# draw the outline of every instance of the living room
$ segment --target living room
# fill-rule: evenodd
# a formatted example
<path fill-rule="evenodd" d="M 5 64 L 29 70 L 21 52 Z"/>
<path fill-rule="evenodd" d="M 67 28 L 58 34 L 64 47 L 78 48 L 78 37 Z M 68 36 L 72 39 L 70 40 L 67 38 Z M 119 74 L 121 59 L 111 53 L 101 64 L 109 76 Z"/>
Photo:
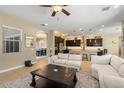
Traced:
<path fill-rule="evenodd" d="M 61 88 L 65 87 L 82 88 L 103 88 L 124 87 L 123 78 L 123 54 L 123 26 L 124 28 L 123 16 L 124 6 L 120 5 L 60 5 L 56 6 L 48 5 L 23 5 L 21 6 L 17 5 L 13 6 L 9 5 L 0 6 L 0 51 L 0 87 L 5 88 L 31 88 L 36 87 L 40 88 L 47 87 L 51 87 L 55 88 L 57 87 Z M 112 77 L 108 77 L 106 81 L 110 83 L 109 84 L 103 81 L 102 82 L 104 76 L 100 73 L 110 74 Z M 58 12 L 54 13 L 56 7 L 64 9 L 67 12 L 56 11 Z M 81 9 L 85 12 L 85 15 L 79 13 L 81 12 L 76 10 Z M 42 69 L 42 74 L 38 69 L 40 68 Z M 120 73 L 115 72 L 119 69 Z M 67 80 L 63 79 L 64 75 Z M 101 72 L 104 70 L 109 72 Z M 38 79 L 34 78 L 38 75 Z M 24 67 L 28 65 L 30 67 Z M 38 81 L 40 77 L 41 81 Z M 102 70 L 99 71 L 100 67 Z M 114 80 L 115 82 L 110 81 Z M 118 61 L 117 63 L 114 61 Z M 106 85 L 102 84 L 106 83 Z M 114 74 L 116 77 L 115 79 Z"/>

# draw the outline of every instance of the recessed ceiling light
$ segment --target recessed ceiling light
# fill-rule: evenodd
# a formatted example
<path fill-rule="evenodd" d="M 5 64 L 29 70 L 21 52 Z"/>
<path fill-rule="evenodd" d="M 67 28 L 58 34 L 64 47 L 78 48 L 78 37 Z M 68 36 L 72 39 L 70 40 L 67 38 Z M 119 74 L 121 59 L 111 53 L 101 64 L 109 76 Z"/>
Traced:
<path fill-rule="evenodd" d="M 47 26 L 49 24 L 40 24 L 43 26 Z"/>
<path fill-rule="evenodd" d="M 116 5 L 112 8 L 116 8 L 115 9 L 119 7 L 119 5 Z"/>
<path fill-rule="evenodd" d="M 81 28 L 78 30 L 83 31 L 83 29 Z"/>

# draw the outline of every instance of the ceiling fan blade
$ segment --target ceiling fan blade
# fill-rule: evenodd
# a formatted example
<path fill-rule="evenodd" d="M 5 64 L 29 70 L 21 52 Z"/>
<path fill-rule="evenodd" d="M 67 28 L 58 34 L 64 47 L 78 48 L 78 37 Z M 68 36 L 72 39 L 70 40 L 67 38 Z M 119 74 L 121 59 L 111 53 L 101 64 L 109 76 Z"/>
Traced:
<path fill-rule="evenodd" d="M 52 7 L 52 5 L 39 5 L 42 7 Z"/>
<path fill-rule="evenodd" d="M 70 15 L 70 13 L 64 9 L 62 9 L 62 12 L 68 16 Z"/>
<path fill-rule="evenodd" d="M 51 16 L 55 16 L 56 12 L 54 10 Z"/>

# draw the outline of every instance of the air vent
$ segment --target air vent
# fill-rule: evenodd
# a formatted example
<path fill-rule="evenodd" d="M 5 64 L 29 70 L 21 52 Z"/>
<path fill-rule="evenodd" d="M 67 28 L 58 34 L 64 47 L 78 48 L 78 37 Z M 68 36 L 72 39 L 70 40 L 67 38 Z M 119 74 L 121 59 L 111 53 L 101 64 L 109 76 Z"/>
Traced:
<path fill-rule="evenodd" d="M 47 26 L 49 24 L 41 24 L 41 26 Z"/>
<path fill-rule="evenodd" d="M 103 13 L 104 12 L 109 10 L 111 8 L 108 6 L 103 8 L 102 9 Z"/>

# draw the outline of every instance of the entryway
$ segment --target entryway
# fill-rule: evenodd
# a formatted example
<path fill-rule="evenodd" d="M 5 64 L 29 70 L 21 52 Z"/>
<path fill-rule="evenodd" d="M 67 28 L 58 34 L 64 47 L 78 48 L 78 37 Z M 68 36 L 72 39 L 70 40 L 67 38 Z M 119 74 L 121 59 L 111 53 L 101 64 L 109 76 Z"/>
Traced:
<path fill-rule="evenodd" d="M 36 35 L 36 57 L 37 59 L 46 57 L 47 55 L 47 34 L 43 32 L 37 32 Z"/>

